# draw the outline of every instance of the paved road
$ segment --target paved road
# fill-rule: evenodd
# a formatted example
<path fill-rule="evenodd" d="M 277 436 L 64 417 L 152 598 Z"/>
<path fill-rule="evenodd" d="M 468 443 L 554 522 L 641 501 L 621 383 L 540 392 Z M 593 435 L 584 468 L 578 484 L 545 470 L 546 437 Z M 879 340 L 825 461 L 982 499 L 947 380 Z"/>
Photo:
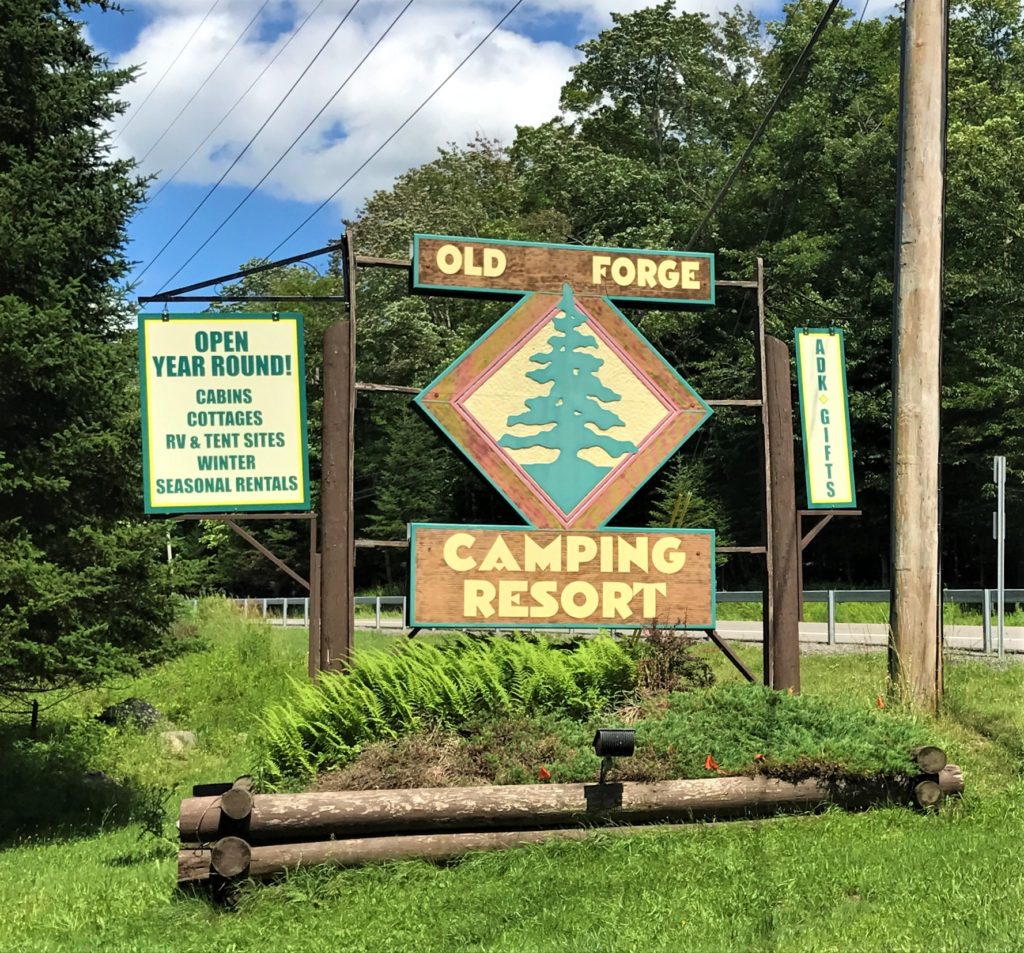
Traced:
<path fill-rule="evenodd" d="M 852 623 L 836 623 L 837 645 L 856 647 L 885 647 L 888 639 L 888 626 L 884 624 Z M 982 626 L 947 625 L 945 629 L 945 643 L 950 648 L 981 651 L 983 647 Z M 762 638 L 762 624 L 758 621 L 739 621 L 719 620 L 717 631 L 726 640 L 742 642 L 760 642 Z M 800 641 L 809 647 L 813 645 L 827 645 L 827 623 L 807 622 L 800 624 Z M 1004 646 L 1006 653 L 1024 653 L 1024 627 L 1006 627 Z M 405 628 L 400 618 L 392 616 L 381 618 L 381 628 L 392 630 Z M 357 627 L 367 629 L 373 629 L 373 617 L 357 619 Z M 997 635 L 993 625 L 993 641 Z"/>

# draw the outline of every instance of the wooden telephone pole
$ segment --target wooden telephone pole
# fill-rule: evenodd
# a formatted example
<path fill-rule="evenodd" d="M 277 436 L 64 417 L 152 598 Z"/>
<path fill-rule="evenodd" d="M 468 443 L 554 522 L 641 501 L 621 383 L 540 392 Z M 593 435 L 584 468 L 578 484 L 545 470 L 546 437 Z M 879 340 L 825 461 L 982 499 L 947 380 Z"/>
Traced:
<path fill-rule="evenodd" d="M 939 455 L 941 379 L 941 291 L 943 244 L 946 44 L 947 4 L 938 0 L 905 0 L 902 62 L 893 367 L 891 570 L 891 604 L 889 660 L 890 677 L 898 695 L 917 707 L 936 711 L 941 701 L 942 671 L 939 572 Z"/>

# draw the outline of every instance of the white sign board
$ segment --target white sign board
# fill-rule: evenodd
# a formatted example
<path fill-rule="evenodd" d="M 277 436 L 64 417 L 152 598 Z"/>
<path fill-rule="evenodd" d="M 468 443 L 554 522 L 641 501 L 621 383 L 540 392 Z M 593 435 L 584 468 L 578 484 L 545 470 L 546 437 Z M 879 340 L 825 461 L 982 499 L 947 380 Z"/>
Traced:
<path fill-rule="evenodd" d="M 144 503 L 146 513 L 305 510 L 310 509 L 302 315 L 294 314 L 231 314 L 173 315 L 143 314 L 139 316 L 139 349 L 143 450 Z"/>
<path fill-rule="evenodd" d="M 808 508 L 856 508 L 856 500 L 846 378 L 843 332 L 839 329 L 813 329 L 797 328 L 795 333 L 798 380 Z"/>

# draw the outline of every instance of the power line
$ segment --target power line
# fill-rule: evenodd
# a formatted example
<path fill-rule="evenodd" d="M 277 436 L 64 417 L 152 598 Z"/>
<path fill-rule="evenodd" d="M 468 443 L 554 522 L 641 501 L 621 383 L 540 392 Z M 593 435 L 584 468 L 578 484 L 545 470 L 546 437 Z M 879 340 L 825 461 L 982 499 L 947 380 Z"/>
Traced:
<path fill-rule="evenodd" d="M 355 1 L 287 91 L 221 176 L 158 251 L 149 261 L 135 280 L 140 280 L 150 268 L 176 239 L 245 155 L 276 114 L 282 107 L 360 3 L 360 0 Z"/>
<path fill-rule="evenodd" d="M 525 0 L 517 0 L 488 32 L 459 63 L 410 114 L 338 187 L 330 196 L 326 199 L 267 255 L 269 259 L 285 244 L 300 231 L 354 179 L 422 110 L 461 69 L 468 61 L 490 38 L 518 8 Z"/>
<path fill-rule="evenodd" d="M 118 140 L 125 130 L 138 115 L 160 85 L 176 64 L 195 38 L 207 20 L 221 1 L 215 0 L 195 29 L 175 56 L 170 64 L 134 111 L 114 136 L 114 143 Z"/>
<path fill-rule="evenodd" d="M 832 0 L 797 59 L 774 100 L 738 161 L 735 165 L 701 221 L 688 240 L 686 247 L 693 247 L 695 241 L 700 235 L 752 152 L 781 103 L 792 82 L 800 68 L 806 60 L 829 21 L 840 0 Z"/>
<path fill-rule="evenodd" d="M 384 40 L 411 6 L 414 0 L 407 0 L 405 5 L 358 63 L 350 72 L 329 98 L 278 158 L 241 200 L 179 268 L 166 280 L 160 290 L 167 286 L 213 239 L 248 201 L 287 156 L 347 85 L 361 67 Z"/>
<path fill-rule="evenodd" d="M 184 113 L 206 86 L 210 80 L 252 27 L 271 0 L 263 0 L 262 4 L 228 49 L 221 57 L 213 68 L 207 75 L 156 140 L 149 148 L 139 161 L 144 163 L 171 130 Z"/>
<path fill-rule="evenodd" d="M 155 200 L 169 184 L 173 182 L 179 174 L 218 130 L 284 52 L 326 0 L 319 0 L 316 4 L 259 73 L 205 137 L 192 151 L 189 155 L 160 186 L 150 198 L 151 202 Z"/>

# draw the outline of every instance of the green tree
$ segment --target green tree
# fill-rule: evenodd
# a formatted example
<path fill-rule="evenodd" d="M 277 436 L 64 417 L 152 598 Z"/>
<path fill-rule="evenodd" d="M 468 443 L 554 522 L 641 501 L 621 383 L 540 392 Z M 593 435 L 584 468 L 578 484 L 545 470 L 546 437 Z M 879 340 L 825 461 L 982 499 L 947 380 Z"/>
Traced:
<path fill-rule="evenodd" d="M 896 180 L 900 19 L 864 19 L 840 7 L 743 171 L 700 238 L 700 248 L 717 252 L 720 275 L 747 276 L 757 255 L 766 261 L 769 330 L 787 340 L 794 325 L 833 325 L 846 329 L 856 472 L 863 518 L 830 530 L 819 573 L 826 578 L 880 583 L 887 576 L 890 446 L 892 271 Z M 665 4 L 613 18 L 613 26 L 581 48 L 584 55 L 563 91 L 563 115 L 540 127 L 521 130 L 510 150 L 528 201 L 558 210 L 570 220 L 570 234 L 581 241 L 681 247 L 704 214 L 824 10 L 824 0 L 787 4 L 778 19 L 765 25 L 768 42 L 757 48 L 760 25 L 741 12 L 714 19 L 676 12 Z M 948 578 L 963 586 L 988 579 L 988 487 L 993 453 L 1007 453 L 1010 470 L 1024 471 L 1024 339 L 1019 281 L 1024 255 L 1024 53 L 1021 6 L 1016 0 L 972 0 L 955 4 L 950 21 L 949 105 L 943 408 L 944 547 Z M 644 332 L 705 397 L 749 396 L 754 361 L 750 343 L 751 303 L 721 295 L 724 307 L 683 314 L 649 312 L 639 317 Z M 696 495 L 724 508 L 738 543 L 758 537 L 756 423 L 750 415 L 721 413 L 682 454 L 700 463 L 692 473 L 707 483 Z M 622 518 L 644 519 L 656 497 L 649 488 L 636 496 Z M 1024 488 L 1018 481 L 1010 490 L 1011 520 L 1024 504 Z"/>
<path fill-rule="evenodd" d="M 81 5 L 50 0 L 3 0 L 0 4 L 0 223 L 0 475 L 0 693 L 19 693 L 99 680 L 160 657 L 167 647 L 166 629 L 174 609 L 163 557 L 164 528 L 133 521 L 140 508 L 138 399 L 134 351 L 124 301 L 113 285 L 129 270 L 123 254 L 126 221 L 143 199 L 144 183 L 133 175 L 132 162 L 111 159 L 105 123 L 124 108 L 116 96 L 132 72 L 113 69 L 89 47 L 72 15 Z"/>

